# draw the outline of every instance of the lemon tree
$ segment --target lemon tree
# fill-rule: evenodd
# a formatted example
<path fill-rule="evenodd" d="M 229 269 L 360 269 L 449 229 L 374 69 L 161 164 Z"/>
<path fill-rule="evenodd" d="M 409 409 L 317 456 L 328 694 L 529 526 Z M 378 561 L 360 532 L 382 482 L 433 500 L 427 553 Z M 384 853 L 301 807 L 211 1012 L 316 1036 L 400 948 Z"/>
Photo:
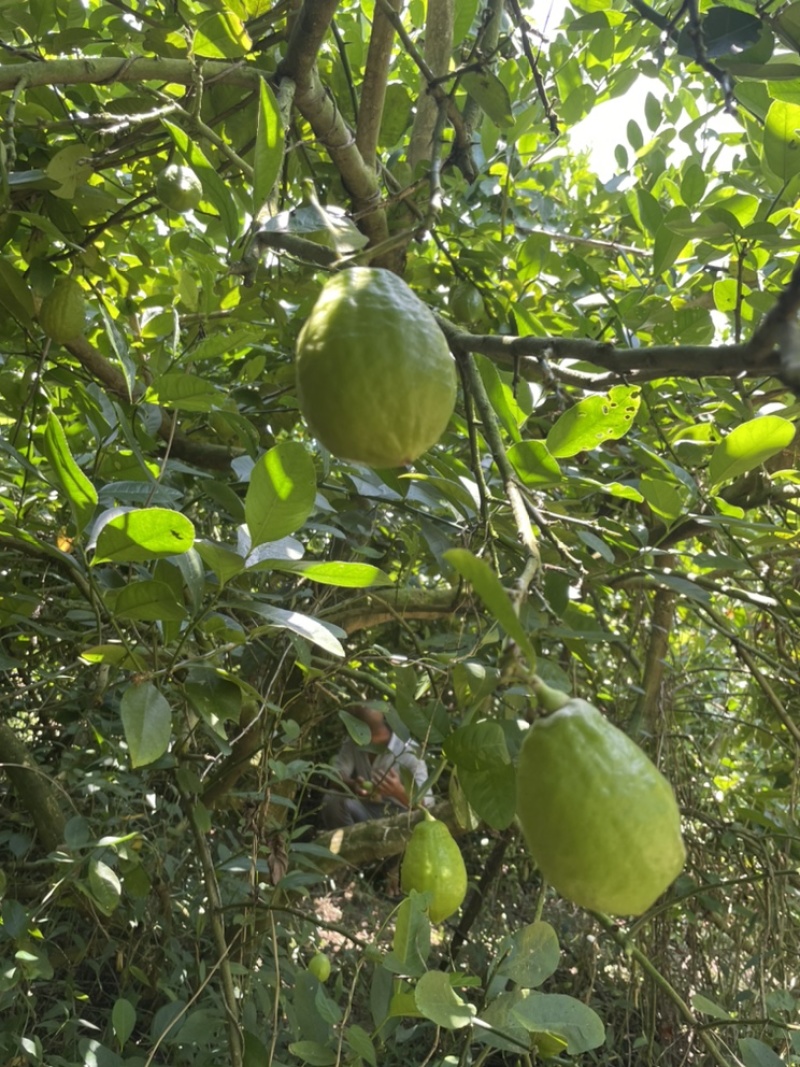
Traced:
<path fill-rule="evenodd" d="M 313 433 L 334 455 L 379 468 L 409 465 L 440 438 L 452 414 L 456 396 L 456 369 L 446 341 L 429 309 L 400 278 L 388 270 L 356 267 L 328 279 L 297 341 L 297 384 L 300 407 Z"/>

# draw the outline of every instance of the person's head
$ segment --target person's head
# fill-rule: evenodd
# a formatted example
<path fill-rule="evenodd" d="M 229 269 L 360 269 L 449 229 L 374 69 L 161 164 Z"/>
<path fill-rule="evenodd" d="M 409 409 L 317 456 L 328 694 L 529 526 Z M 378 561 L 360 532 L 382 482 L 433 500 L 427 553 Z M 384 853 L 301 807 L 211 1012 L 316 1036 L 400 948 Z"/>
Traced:
<path fill-rule="evenodd" d="M 353 716 L 366 724 L 370 730 L 372 744 L 379 745 L 386 745 L 391 737 L 391 730 L 381 712 L 366 705 L 359 705 L 349 711 Z"/>

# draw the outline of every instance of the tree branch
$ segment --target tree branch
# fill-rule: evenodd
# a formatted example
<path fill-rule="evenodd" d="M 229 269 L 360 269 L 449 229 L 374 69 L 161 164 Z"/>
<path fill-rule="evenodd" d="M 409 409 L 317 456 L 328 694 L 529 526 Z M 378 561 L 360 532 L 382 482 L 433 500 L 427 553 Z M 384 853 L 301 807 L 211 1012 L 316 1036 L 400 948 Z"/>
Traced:
<path fill-rule="evenodd" d="M 393 25 L 380 5 L 375 5 L 372 28 L 361 91 L 361 99 L 356 136 L 356 144 L 366 165 L 375 171 L 376 165 L 377 148 L 384 108 L 386 90 L 395 35 Z M 390 0 L 395 10 L 400 11 L 402 0 Z"/>
<path fill-rule="evenodd" d="M 337 5 L 336 0 L 305 0 L 291 33 L 286 55 L 278 68 L 278 77 L 292 80 L 296 87 L 294 103 L 328 153 L 353 201 L 354 210 L 362 215 L 358 225 L 374 245 L 386 240 L 389 235 L 385 213 L 381 206 L 381 195 L 376 171 L 365 162 L 357 146 L 353 132 L 347 124 L 333 99 L 320 79 L 316 64 L 316 57 Z"/>

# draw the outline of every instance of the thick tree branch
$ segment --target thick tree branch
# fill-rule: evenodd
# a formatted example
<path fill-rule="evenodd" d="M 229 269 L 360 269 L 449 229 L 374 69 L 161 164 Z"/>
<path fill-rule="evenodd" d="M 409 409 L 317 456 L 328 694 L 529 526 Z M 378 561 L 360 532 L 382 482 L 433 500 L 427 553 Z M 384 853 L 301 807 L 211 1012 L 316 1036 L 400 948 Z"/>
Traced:
<path fill-rule="evenodd" d="M 328 849 L 336 858 L 317 860 L 318 864 L 325 870 L 335 870 L 343 863 L 355 866 L 403 853 L 415 825 L 425 817 L 421 810 L 411 811 L 405 811 L 395 816 L 370 821 L 326 832 L 315 838 L 315 844 Z M 445 802 L 435 806 L 430 810 L 434 817 L 447 824 L 452 833 L 456 835 L 464 831 L 456 823 L 451 803 Z"/>
<path fill-rule="evenodd" d="M 375 5 L 372 28 L 361 92 L 361 99 L 356 136 L 356 144 L 366 165 L 375 171 L 377 164 L 377 150 L 395 34 L 393 25 L 380 5 Z M 402 0 L 390 0 L 396 12 L 400 10 Z"/>
<path fill-rule="evenodd" d="M 603 375 L 572 371 L 565 374 L 552 367 L 553 372 L 565 380 L 594 389 L 605 388 L 620 381 L 635 383 L 673 376 L 697 378 L 716 376 L 732 377 L 782 375 L 781 355 L 775 350 L 763 357 L 763 347 L 751 348 L 752 343 L 711 346 L 687 345 L 665 345 L 637 348 L 620 348 L 610 343 L 581 338 L 484 335 L 473 335 L 458 329 L 440 317 L 438 322 L 454 348 L 484 355 L 500 366 L 516 371 L 528 381 L 543 381 L 547 376 L 540 360 L 575 360 L 604 368 L 610 373 Z"/>
<path fill-rule="evenodd" d="M 427 10 L 424 60 L 434 77 L 442 77 L 448 73 L 453 43 L 454 0 L 429 0 Z M 421 74 L 417 107 L 408 150 L 408 160 L 413 172 L 420 161 L 430 162 L 437 147 L 433 142 L 437 118 L 441 105 L 429 91 L 429 81 Z"/>
<path fill-rule="evenodd" d="M 155 82 L 193 85 L 197 77 L 197 64 L 191 60 L 136 57 L 131 58 L 89 59 L 64 59 L 0 65 L 0 90 L 11 90 L 21 83 L 28 89 L 47 85 L 102 84 Z M 219 81 L 229 85 L 237 85 L 250 89 L 257 88 L 264 74 L 252 64 L 208 60 L 201 63 L 205 86 Z"/>
<path fill-rule="evenodd" d="M 294 104 L 309 123 L 335 165 L 352 200 L 355 211 L 360 215 L 359 226 L 373 245 L 385 241 L 389 235 L 385 213 L 381 206 L 381 194 L 376 171 L 366 163 L 359 150 L 353 133 L 320 78 L 316 64 L 316 57 L 337 5 L 333 0 L 306 0 L 294 24 L 285 57 L 278 69 L 278 77 L 290 79 L 295 85 Z"/>

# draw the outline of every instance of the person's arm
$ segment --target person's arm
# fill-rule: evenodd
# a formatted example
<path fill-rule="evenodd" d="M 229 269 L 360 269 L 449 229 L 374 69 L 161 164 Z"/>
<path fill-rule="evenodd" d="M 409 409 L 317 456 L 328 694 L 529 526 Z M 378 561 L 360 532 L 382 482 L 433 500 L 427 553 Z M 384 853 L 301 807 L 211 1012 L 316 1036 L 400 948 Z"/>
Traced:
<path fill-rule="evenodd" d="M 393 800 L 405 808 L 410 807 L 410 798 L 396 767 L 391 767 L 383 771 L 379 771 L 374 774 L 372 782 L 374 792 L 383 798 Z"/>

